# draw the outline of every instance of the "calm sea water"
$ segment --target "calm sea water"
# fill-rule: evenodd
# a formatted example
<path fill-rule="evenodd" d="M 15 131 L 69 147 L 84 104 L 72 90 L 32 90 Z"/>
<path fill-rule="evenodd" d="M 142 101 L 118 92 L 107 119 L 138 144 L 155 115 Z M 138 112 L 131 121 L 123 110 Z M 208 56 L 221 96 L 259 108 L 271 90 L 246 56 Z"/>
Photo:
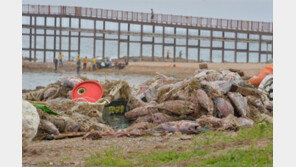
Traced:
<path fill-rule="evenodd" d="M 23 73 L 22 74 L 22 89 L 35 89 L 37 85 L 38 86 L 47 86 L 48 84 L 53 83 L 59 80 L 64 77 L 72 76 L 76 76 L 76 73 L 37 73 L 25 72 Z M 128 82 L 131 86 L 140 84 L 151 78 L 150 76 L 132 75 L 103 75 L 82 73 L 81 76 L 87 77 L 88 79 L 92 79 L 100 81 L 104 81 L 105 79 L 112 80 L 117 80 L 122 79 Z"/>

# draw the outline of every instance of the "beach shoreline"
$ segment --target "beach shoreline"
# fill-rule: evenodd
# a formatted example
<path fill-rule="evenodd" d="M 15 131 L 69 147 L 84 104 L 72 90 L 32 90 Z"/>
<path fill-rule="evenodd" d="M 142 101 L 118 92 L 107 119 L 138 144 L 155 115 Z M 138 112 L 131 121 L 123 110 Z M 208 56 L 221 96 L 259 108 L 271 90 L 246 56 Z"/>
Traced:
<path fill-rule="evenodd" d="M 128 66 L 121 70 L 113 68 L 103 69 L 98 69 L 95 71 L 91 71 L 91 63 L 88 63 L 87 70 L 81 70 L 81 73 L 105 74 L 128 75 L 146 75 L 153 76 L 159 73 L 166 75 L 181 78 L 185 78 L 194 75 L 199 68 L 199 63 L 193 63 L 175 62 L 177 63 L 169 62 L 129 62 Z M 207 63 L 209 69 L 219 70 L 222 69 L 238 69 L 244 72 L 246 76 L 251 77 L 258 74 L 261 69 L 270 64 L 264 63 Z M 54 72 L 54 64 L 52 63 L 35 62 L 23 61 L 22 64 L 22 72 L 32 72 L 36 73 L 49 72 Z M 76 72 L 76 66 L 75 62 L 64 62 L 64 67 L 58 66 L 58 73 L 63 73 Z M 175 63 L 176 67 L 172 67 Z"/>

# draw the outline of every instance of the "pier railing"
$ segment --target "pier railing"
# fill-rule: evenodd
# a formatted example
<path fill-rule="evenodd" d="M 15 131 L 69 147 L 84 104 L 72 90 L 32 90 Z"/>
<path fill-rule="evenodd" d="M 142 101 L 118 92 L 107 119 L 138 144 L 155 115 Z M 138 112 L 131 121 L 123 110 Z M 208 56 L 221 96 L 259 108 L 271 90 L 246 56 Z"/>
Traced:
<path fill-rule="evenodd" d="M 173 15 L 161 14 L 155 14 L 151 18 L 151 13 L 147 13 L 126 11 L 114 10 L 104 9 L 86 8 L 82 7 L 60 6 L 34 5 L 24 4 L 22 7 L 22 13 L 25 14 L 48 15 L 71 16 L 105 19 L 125 21 L 136 22 L 143 22 L 160 24 L 188 26 L 195 27 L 223 29 L 228 30 L 236 30 L 257 32 L 273 33 L 273 22 L 263 22 L 240 20 L 223 19 L 213 18 L 196 17 L 188 16 Z"/>

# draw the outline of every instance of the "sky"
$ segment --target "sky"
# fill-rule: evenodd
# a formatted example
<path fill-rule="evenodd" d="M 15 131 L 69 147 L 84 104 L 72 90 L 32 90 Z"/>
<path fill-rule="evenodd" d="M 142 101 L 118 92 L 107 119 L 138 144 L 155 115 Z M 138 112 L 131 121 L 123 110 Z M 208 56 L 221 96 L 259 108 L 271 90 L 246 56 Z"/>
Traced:
<path fill-rule="evenodd" d="M 233 19 L 243 20 L 262 21 L 273 22 L 273 0 L 23 0 L 23 4 L 57 5 L 70 6 L 77 6 L 93 8 L 111 9 L 129 11 L 141 12 L 150 13 L 150 9 L 153 7 L 154 13 L 170 14 L 187 16 L 208 17 L 216 18 Z"/>

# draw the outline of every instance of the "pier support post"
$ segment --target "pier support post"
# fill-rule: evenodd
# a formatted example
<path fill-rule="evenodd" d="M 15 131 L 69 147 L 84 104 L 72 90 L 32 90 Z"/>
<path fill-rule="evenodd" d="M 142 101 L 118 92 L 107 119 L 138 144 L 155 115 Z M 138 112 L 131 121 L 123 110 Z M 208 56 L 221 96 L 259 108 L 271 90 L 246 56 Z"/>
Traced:
<path fill-rule="evenodd" d="M 32 59 L 32 27 L 31 29 L 32 25 L 32 16 L 30 16 L 30 30 L 29 45 L 29 60 L 31 63 Z"/>
<path fill-rule="evenodd" d="M 62 48 L 62 35 L 61 37 L 62 33 L 62 17 L 60 17 L 60 25 L 59 38 L 59 52 L 61 52 Z"/>
<path fill-rule="evenodd" d="M 260 33 L 259 38 L 259 47 L 258 58 L 258 62 L 261 63 L 261 57 L 262 45 L 261 47 L 262 43 L 262 36 Z"/>
<path fill-rule="evenodd" d="M 165 57 L 164 59 L 165 54 L 164 56 L 165 52 L 165 26 L 161 27 L 163 28 L 162 39 L 162 58 L 164 62 Z"/>
<path fill-rule="evenodd" d="M 140 36 L 141 34 L 140 41 L 140 61 L 142 61 L 142 58 L 143 54 L 142 56 L 143 48 L 143 24 L 141 24 L 141 32 Z"/>
<path fill-rule="evenodd" d="M 105 33 L 103 33 L 102 47 L 102 58 L 105 59 Z M 103 21 L 103 31 L 105 31 L 105 21 Z"/>
<path fill-rule="evenodd" d="M 43 57 L 43 61 L 45 64 L 46 60 L 46 35 L 47 33 L 45 28 L 44 31 L 44 48 L 43 46 L 44 50 Z M 45 15 L 44 20 L 44 25 L 46 28 L 47 24 L 47 18 Z"/>
<path fill-rule="evenodd" d="M 130 37 L 128 34 L 127 39 L 127 60 L 129 63 L 130 49 Z M 130 25 L 128 22 L 128 32 L 130 32 Z"/>
<path fill-rule="evenodd" d="M 246 54 L 247 56 L 247 60 L 246 60 L 248 64 L 249 62 L 249 42 L 247 42 L 247 50 Z M 247 33 L 247 40 L 249 40 L 249 33 Z"/>
<path fill-rule="evenodd" d="M 213 48 L 212 50 L 213 40 L 213 30 L 210 30 L 210 62 L 212 63 L 213 62 L 212 60 L 212 56 Z"/>
<path fill-rule="evenodd" d="M 68 44 L 68 61 L 72 60 L 71 59 L 71 31 L 69 31 L 69 35 Z M 69 28 L 71 28 L 71 17 L 69 17 Z"/>
<path fill-rule="evenodd" d="M 54 17 L 54 38 L 53 42 L 54 40 L 53 44 L 54 56 L 55 59 L 56 55 L 56 33 L 57 23 L 57 19 L 58 18 Z"/>
<path fill-rule="evenodd" d="M 155 29 L 155 25 L 153 25 L 152 29 L 153 33 L 152 42 L 152 61 L 154 61 L 154 42 L 155 38 L 154 40 Z"/>
<path fill-rule="evenodd" d="M 237 32 L 235 32 L 235 45 L 234 58 L 234 62 L 237 63 Z"/>
<path fill-rule="evenodd" d="M 36 51 L 37 47 L 37 26 L 36 28 L 37 24 L 37 18 L 35 15 L 34 24 L 34 62 L 36 62 L 36 52 L 37 50 Z"/>
<path fill-rule="evenodd" d="M 225 43 L 223 39 L 222 44 L 222 61 L 224 64 L 225 60 Z M 225 31 L 222 31 L 222 38 L 226 37 L 225 36 Z"/>
<path fill-rule="evenodd" d="M 189 52 L 188 54 L 189 50 L 188 46 L 189 40 L 189 30 L 190 29 L 186 28 L 186 62 L 188 62 L 188 58 Z"/>
<path fill-rule="evenodd" d="M 80 55 L 80 47 L 81 37 L 81 33 L 79 30 L 78 35 L 78 55 Z M 81 28 L 81 18 L 79 18 L 78 23 L 78 27 L 80 31 Z"/>
<path fill-rule="evenodd" d="M 200 62 L 200 46 L 201 48 L 200 42 L 200 38 L 198 41 L 198 62 Z M 201 32 L 200 34 L 200 29 L 198 29 L 198 34 L 199 38 L 200 36 Z"/>
<path fill-rule="evenodd" d="M 93 44 L 93 58 L 95 58 L 96 46 L 96 22 L 98 21 L 94 20 L 94 31 Z"/>
<path fill-rule="evenodd" d="M 119 61 L 120 58 L 120 33 L 121 25 L 119 21 L 118 24 L 118 57 L 117 55 Z"/>
<path fill-rule="evenodd" d="M 174 36 L 175 34 L 174 40 L 173 53 L 173 62 L 176 62 L 176 27 L 174 27 Z"/>

